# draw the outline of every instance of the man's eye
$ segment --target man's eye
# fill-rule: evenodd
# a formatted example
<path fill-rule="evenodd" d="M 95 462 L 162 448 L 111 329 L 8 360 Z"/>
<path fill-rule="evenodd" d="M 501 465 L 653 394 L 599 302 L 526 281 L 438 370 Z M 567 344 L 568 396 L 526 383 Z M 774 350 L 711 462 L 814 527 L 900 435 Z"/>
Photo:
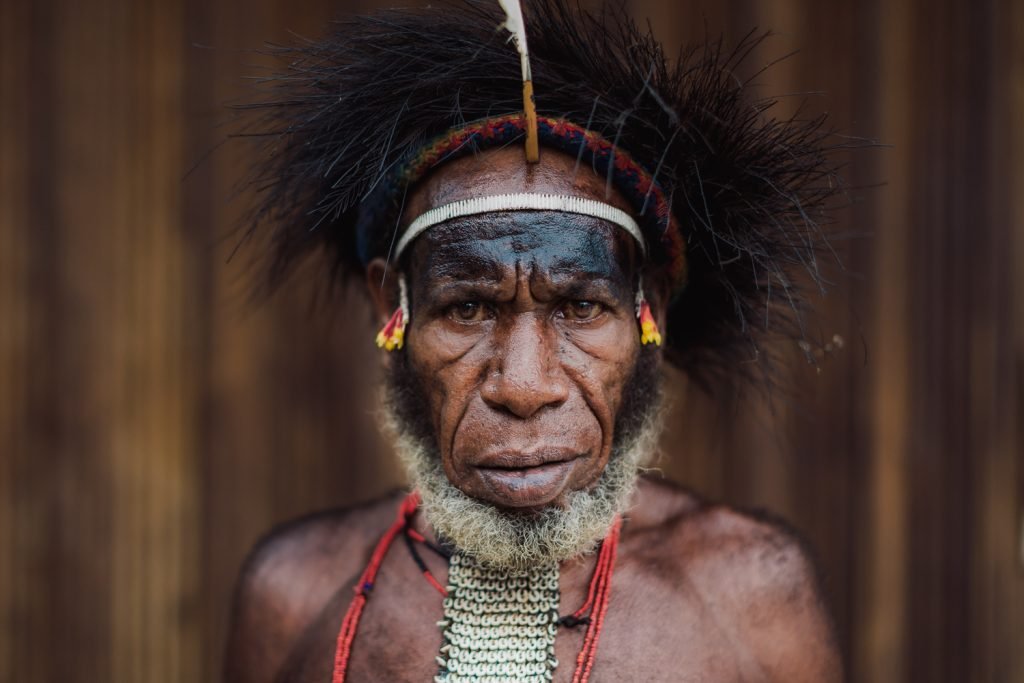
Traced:
<path fill-rule="evenodd" d="M 568 302 L 563 309 L 563 315 L 568 319 L 578 321 L 588 321 L 594 319 L 602 312 L 603 308 L 599 303 L 591 301 L 580 300 Z"/>
<path fill-rule="evenodd" d="M 482 321 L 488 318 L 488 310 L 484 305 L 479 302 L 462 302 L 451 307 L 450 314 L 453 319 L 459 322 L 477 322 Z"/>

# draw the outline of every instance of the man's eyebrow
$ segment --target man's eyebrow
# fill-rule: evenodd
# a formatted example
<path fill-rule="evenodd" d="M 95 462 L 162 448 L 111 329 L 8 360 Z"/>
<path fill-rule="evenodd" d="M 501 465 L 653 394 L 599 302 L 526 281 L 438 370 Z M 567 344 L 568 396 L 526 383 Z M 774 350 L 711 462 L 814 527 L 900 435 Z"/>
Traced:
<path fill-rule="evenodd" d="M 567 280 L 579 281 L 589 283 L 605 283 L 613 287 L 628 280 L 627 276 L 613 259 L 589 259 L 567 258 L 558 260 L 543 269 L 543 273 L 552 283 L 561 283 Z"/>
<path fill-rule="evenodd" d="M 627 292 L 626 283 L 614 278 L 606 276 L 596 276 L 583 278 L 575 277 L 570 279 L 554 278 L 549 279 L 551 287 L 562 295 L 572 298 L 584 298 L 603 295 L 616 297 L 625 296 Z"/>
<path fill-rule="evenodd" d="M 611 268 L 584 267 L 577 263 L 547 267 L 536 272 L 543 272 L 543 275 L 554 282 L 561 282 L 567 280 L 574 280 L 586 282 L 604 282 L 613 283 L 626 278 L 617 269 Z"/>
<path fill-rule="evenodd" d="M 430 256 L 424 271 L 429 279 L 495 281 L 501 277 L 503 269 L 501 261 L 492 255 L 484 253 L 466 253 L 466 249 L 450 255 L 445 254 L 446 249 L 442 248 Z"/>

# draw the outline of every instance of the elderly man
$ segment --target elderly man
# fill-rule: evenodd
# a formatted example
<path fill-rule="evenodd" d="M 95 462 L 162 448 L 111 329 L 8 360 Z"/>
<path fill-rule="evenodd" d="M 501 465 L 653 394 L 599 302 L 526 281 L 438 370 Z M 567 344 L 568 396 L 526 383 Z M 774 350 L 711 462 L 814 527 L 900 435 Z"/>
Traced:
<path fill-rule="evenodd" d="M 789 266 L 814 263 L 818 214 L 836 187 L 824 155 L 821 122 L 777 122 L 764 116 L 764 103 L 749 103 L 731 70 L 749 42 L 728 58 L 707 47 L 667 64 L 657 43 L 616 11 L 594 17 L 557 0 L 526 5 L 529 57 L 513 11 L 505 25 L 518 34 L 519 55 L 496 30 L 505 17 L 491 3 L 468 0 L 433 11 L 388 13 L 342 25 L 331 39 L 286 52 L 292 61 L 262 124 L 273 134 L 273 153 L 257 179 L 266 192 L 261 217 L 277 224 L 274 282 L 305 254 L 319 249 L 333 259 L 335 272 L 364 279 L 383 327 L 378 337 L 388 374 L 384 415 L 412 484 L 411 492 L 302 520 L 272 533 L 253 553 L 241 577 L 227 659 L 229 682 L 460 681 L 834 681 L 842 668 L 809 558 L 790 532 L 639 474 L 653 455 L 660 424 L 659 385 L 664 356 L 710 389 L 746 367 L 769 323 L 787 329 L 771 300 L 796 301 Z"/>

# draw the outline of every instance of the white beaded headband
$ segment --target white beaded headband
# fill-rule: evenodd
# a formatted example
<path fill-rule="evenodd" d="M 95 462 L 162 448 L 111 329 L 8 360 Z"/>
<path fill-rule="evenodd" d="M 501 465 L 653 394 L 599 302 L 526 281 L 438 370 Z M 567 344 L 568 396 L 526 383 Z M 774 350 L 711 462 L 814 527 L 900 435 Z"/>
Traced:
<path fill-rule="evenodd" d="M 569 195 L 517 193 L 485 196 L 455 201 L 429 210 L 417 217 L 409 226 L 395 247 L 394 258 L 399 258 L 407 246 L 418 236 L 431 227 L 456 218 L 493 212 L 529 210 L 538 211 L 555 211 L 589 216 L 604 220 L 623 228 L 635 239 L 640 246 L 642 253 L 646 254 L 646 244 L 638 224 L 627 212 L 601 201 Z"/>

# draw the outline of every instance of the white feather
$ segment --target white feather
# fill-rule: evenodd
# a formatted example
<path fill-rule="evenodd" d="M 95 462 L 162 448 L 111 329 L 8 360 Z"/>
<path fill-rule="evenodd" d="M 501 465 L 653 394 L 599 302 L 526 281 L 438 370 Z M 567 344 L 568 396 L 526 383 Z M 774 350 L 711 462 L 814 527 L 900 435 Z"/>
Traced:
<path fill-rule="evenodd" d="M 526 29 L 521 6 L 519 0 L 498 0 L 506 15 L 506 21 L 501 25 L 511 33 L 511 37 L 515 42 L 520 55 L 523 81 L 528 81 L 532 80 L 527 42 Z"/>

